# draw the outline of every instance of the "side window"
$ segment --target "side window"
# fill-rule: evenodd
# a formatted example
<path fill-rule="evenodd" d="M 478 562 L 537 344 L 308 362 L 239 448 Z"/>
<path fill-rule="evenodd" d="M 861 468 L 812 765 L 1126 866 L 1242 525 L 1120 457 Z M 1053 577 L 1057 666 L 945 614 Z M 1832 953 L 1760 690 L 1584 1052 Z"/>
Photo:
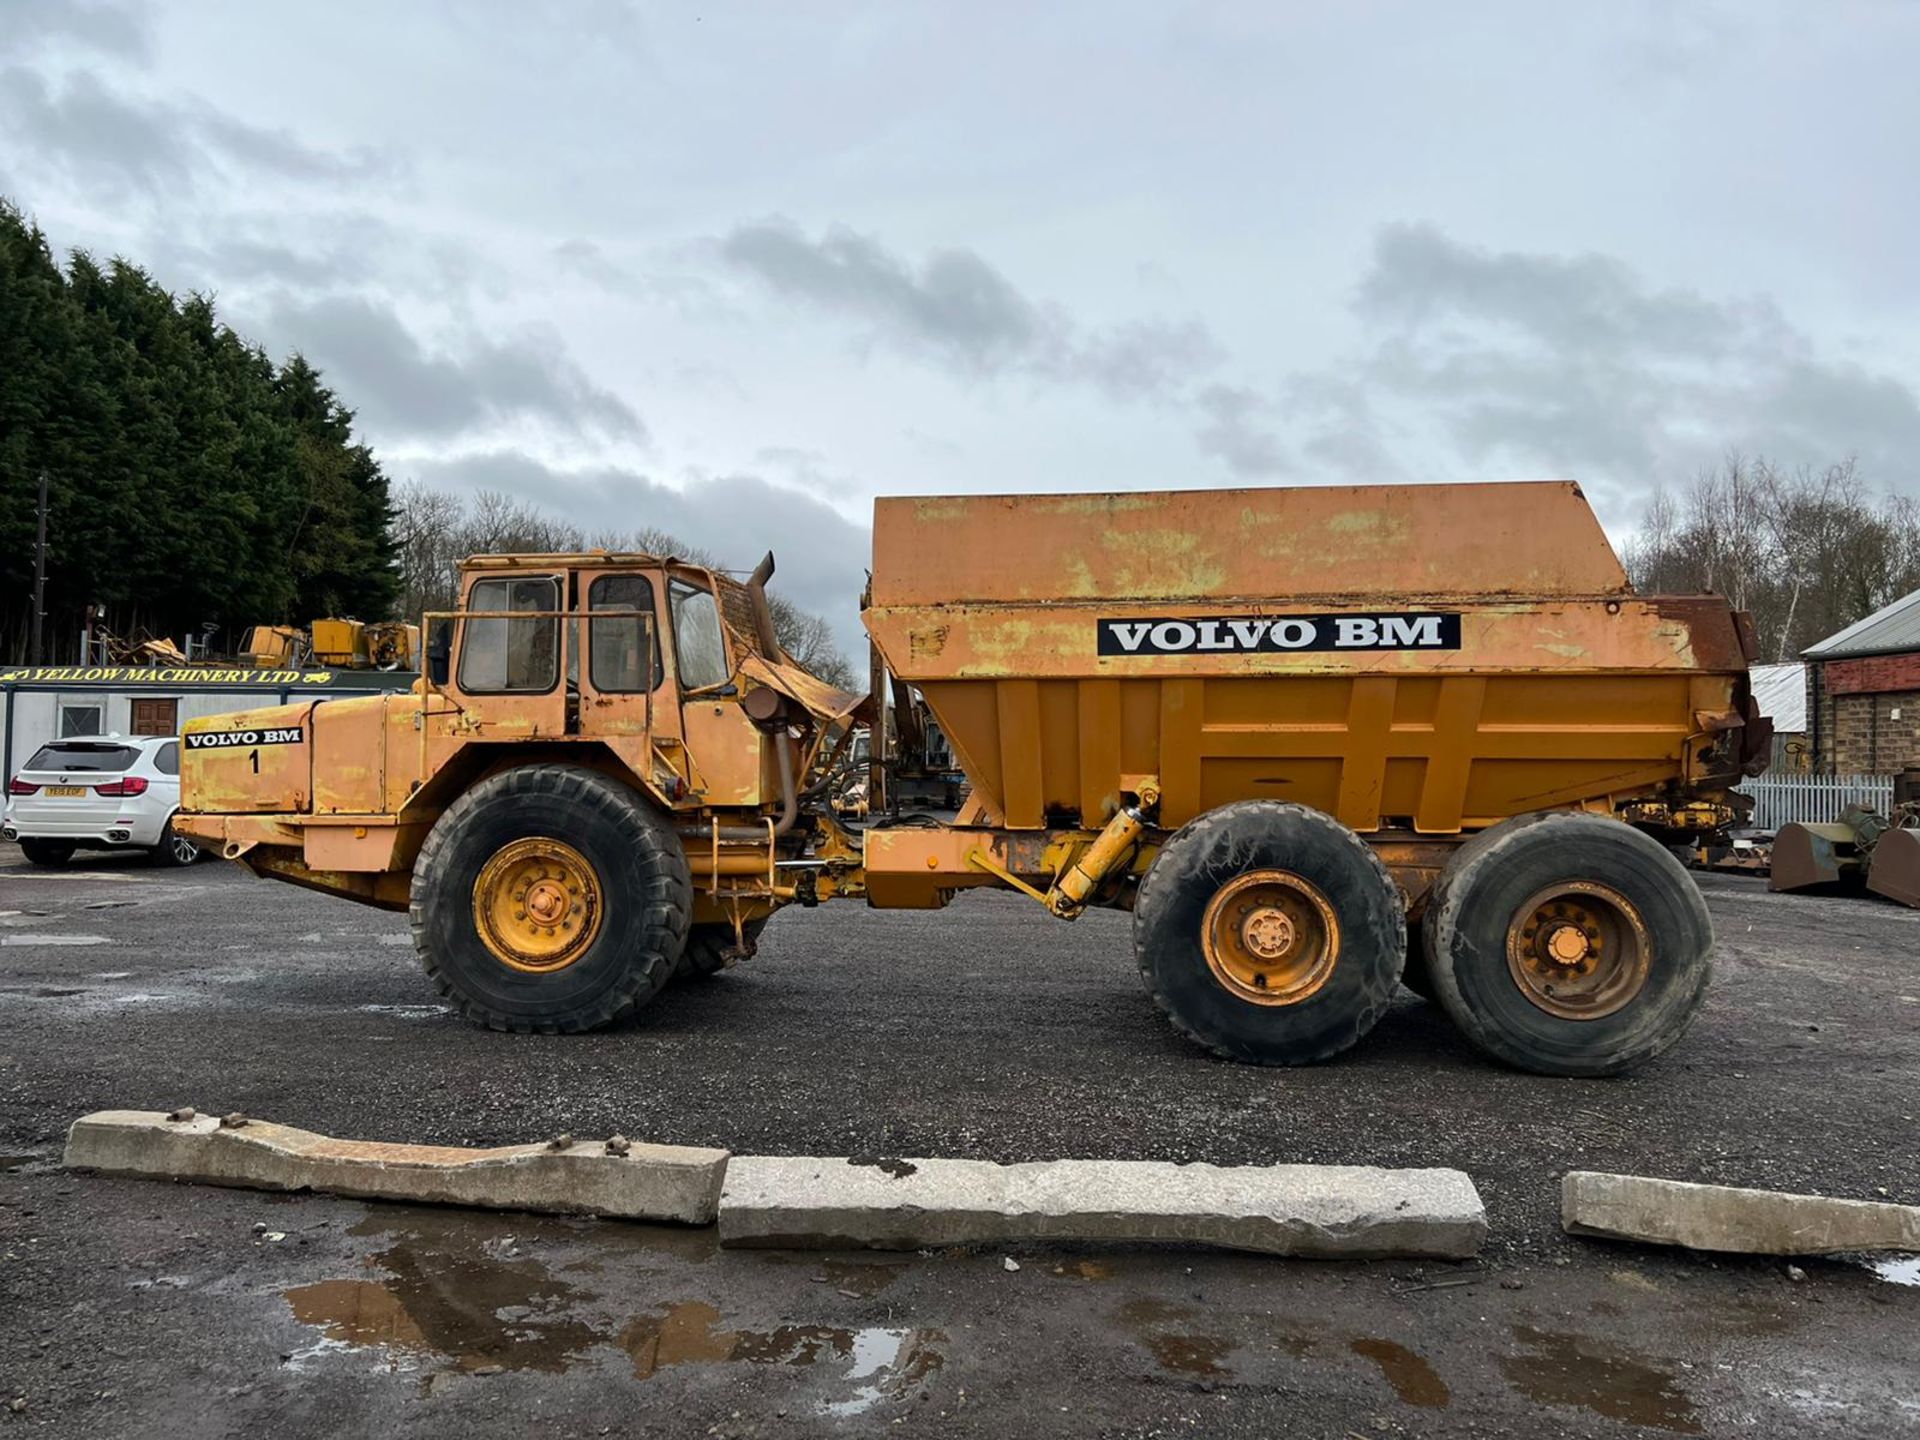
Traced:
<path fill-rule="evenodd" d="M 641 614 L 594 615 L 589 622 L 589 674 L 594 689 L 602 693 L 641 692 L 657 686 L 661 673 L 658 632 L 653 620 L 652 586 L 640 575 L 611 575 L 595 578 L 589 589 L 588 606 L 590 611 L 637 611 Z"/>
<path fill-rule="evenodd" d="M 179 743 L 175 741 L 159 747 L 155 757 L 155 768 L 160 774 L 174 776 L 179 775 Z"/>
<path fill-rule="evenodd" d="M 459 660 L 459 688 L 469 693 L 541 693 L 553 689 L 558 679 L 559 624 L 560 590 L 557 576 L 488 578 L 473 583 L 465 607 L 472 612 L 512 612 L 463 621 Z M 550 612 L 542 615 L 517 618 L 517 612 Z"/>
<path fill-rule="evenodd" d="M 693 690 L 724 684 L 731 675 L 718 607 L 712 592 L 672 579 L 669 589 L 678 673 L 682 688 Z"/>

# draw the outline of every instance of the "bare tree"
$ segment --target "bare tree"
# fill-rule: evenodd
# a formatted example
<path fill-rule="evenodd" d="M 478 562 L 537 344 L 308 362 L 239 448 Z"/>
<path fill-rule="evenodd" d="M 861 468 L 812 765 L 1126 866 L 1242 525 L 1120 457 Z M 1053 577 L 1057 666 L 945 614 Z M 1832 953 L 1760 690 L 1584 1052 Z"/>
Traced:
<path fill-rule="evenodd" d="M 1802 467 L 1789 473 L 1765 458 L 1749 459 L 1734 452 L 1716 468 L 1696 476 L 1676 500 L 1660 491 L 1649 499 L 1640 530 L 1625 551 L 1630 576 L 1642 591 L 1680 593 L 1713 589 L 1753 616 L 1763 653 L 1789 660 L 1809 645 L 1920 586 L 1920 506 L 1904 496 L 1877 501 L 1850 459 L 1822 468 Z"/>

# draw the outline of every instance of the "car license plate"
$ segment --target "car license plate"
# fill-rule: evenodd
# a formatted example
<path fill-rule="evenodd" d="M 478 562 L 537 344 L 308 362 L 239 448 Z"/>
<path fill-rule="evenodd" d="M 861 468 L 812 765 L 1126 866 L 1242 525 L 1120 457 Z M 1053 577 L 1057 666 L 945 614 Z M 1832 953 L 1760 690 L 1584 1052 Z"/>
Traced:
<path fill-rule="evenodd" d="M 45 793 L 50 797 L 73 798 L 80 798 L 86 796 L 88 792 L 87 787 L 77 786 L 48 786 Z"/>

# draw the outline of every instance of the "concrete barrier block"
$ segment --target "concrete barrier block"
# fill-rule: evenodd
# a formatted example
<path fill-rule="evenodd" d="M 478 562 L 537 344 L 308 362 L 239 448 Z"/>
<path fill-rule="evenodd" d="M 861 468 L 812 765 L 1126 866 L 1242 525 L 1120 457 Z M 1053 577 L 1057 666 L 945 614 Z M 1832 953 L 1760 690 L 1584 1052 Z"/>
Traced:
<path fill-rule="evenodd" d="M 338 1139 L 254 1119 L 233 1127 L 209 1115 L 176 1120 L 161 1112 L 105 1111 L 84 1116 L 69 1129 L 65 1165 L 114 1175 L 172 1179 L 267 1190 L 312 1190 L 355 1197 L 703 1224 L 713 1223 L 728 1155 L 720 1150 L 632 1143 L 616 1154 L 603 1140 L 476 1149 L 380 1143 Z"/>
<path fill-rule="evenodd" d="M 1569 1172 L 1563 1177 L 1562 1226 L 1571 1234 L 1686 1247 L 1694 1250 L 1779 1255 L 1808 1255 L 1877 1250 L 1920 1251 L 1920 1206 L 1841 1199 L 1596 1172 Z"/>
<path fill-rule="evenodd" d="M 730 1246 L 905 1249 L 961 1244 L 1043 1241 L 1168 1242 L 1294 1256 L 1371 1258 L 1393 1256 L 1467 1257 L 1477 1253 L 1488 1231 L 1484 1207 L 1469 1176 L 1454 1170 L 1291 1165 L 1258 1167 L 1078 1160 L 1001 1165 L 982 1161 L 920 1159 L 867 1161 L 846 1158 L 745 1156 L 730 1161 L 719 1209 L 720 1242 Z"/>

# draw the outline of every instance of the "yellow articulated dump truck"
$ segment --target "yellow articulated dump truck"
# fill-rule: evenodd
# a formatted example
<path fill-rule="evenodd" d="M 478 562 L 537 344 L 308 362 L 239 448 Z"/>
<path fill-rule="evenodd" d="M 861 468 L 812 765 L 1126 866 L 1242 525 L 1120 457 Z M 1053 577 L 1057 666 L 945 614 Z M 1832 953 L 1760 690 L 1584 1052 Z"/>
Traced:
<path fill-rule="evenodd" d="M 1691 881 L 1664 844 L 1727 825 L 1768 741 L 1748 692 L 1751 628 L 1719 598 L 1637 596 L 1576 485 L 1529 483 L 878 500 L 865 620 L 875 651 L 873 696 L 919 693 L 971 784 L 955 816 L 889 815 L 879 772 L 865 826 L 835 818 L 828 793 L 856 730 L 886 734 L 874 700 L 832 689 L 782 652 L 766 601 L 771 555 L 745 584 L 670 557 L 609 553 L 479 556 L 464 565 L 458 612 L 426 617 L 428 665 L 413 693 L 286 705 L 190 722 L 184 738 L 180 829 L 256 873 L 406 912 L 426 972 L 468 1017 L 498 1029 L 573 1033 L 626 1017 L 677 975 L 708 975 L 745 958 L 780 909 L 853 898 L 879 908 L 936 909 L 970 888 L 1010 890 L 1066 921 L 1095 906 L 1132 911 L 1132 945 L 1149 993 L 1180 1030 L 1216 1054 L 1254 1063 L 1311 1063 L 1351 1047 L 1374 1024 L 1403 980 L 1432 997 L 1490 1057 L 1551 1075 L 1613 1074 L 1665 1050 L 1698 1010 L 1709 977 L 1710 919 Z"/>

